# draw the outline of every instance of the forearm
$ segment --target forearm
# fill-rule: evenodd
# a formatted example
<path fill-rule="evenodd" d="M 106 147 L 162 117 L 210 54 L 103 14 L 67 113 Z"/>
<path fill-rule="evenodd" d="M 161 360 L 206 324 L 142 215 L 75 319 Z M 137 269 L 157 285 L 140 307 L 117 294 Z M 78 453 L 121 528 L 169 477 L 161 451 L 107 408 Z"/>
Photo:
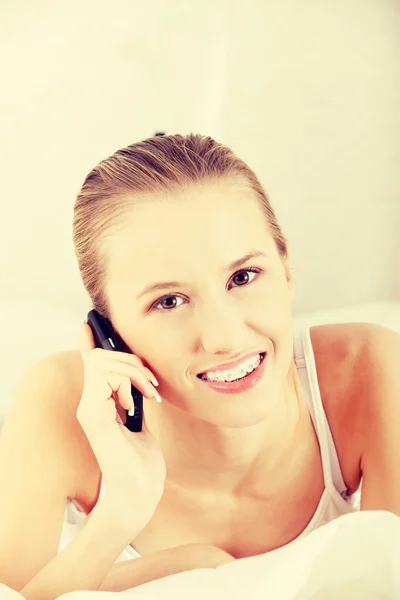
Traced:
<path fill-rule="evenodd" d="M 91 514 L 85 526 L 75 539 L 46 565 L 23 589 L 19 590 L 20 594 L 28 600 L 54 600 L 62 594 L 78 590 L 98 590 L 104 579 L 117 558 L 134 537 L 114 526 L 106 508 L 98 503 Z"/>
<path fill-rule="evenodd" d="M 229 554 L 214 546 L 205 544 L 189 544 L 151 553 L 140 558 L 128 560 L 120 563 L 114 564 L 98 589 L 104 591 L 120 592 L 173 574 L 199 568 L 213 568 L 236 560 Z"/>

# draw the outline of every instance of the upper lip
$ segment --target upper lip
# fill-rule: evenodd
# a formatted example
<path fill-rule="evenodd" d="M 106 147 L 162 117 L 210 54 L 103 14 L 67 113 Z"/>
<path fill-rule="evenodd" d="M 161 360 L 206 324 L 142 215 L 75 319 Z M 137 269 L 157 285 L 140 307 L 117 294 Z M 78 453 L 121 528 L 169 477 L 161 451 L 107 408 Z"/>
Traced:
<path fill-rule="evenodd" d="M 240 364 L 245 361 L 259 354 L 264 353 L 263 349 L 258 351 L 253 351 L 245 355 L 241 356 L 241 357 L 230 362 L 208 367 L 199 373 L 197 374 L 203 374 L 207 372 L 213 372 L 217 371 L 230 370 L 236 368 Z"/>

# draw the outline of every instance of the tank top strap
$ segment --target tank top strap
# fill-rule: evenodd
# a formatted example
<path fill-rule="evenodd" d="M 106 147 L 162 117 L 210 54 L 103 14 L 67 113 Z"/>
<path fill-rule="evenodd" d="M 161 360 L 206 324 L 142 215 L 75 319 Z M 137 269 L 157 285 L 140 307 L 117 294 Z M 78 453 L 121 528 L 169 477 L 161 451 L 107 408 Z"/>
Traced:
<path fill-rule="evenodd" d="M 323 405 L 319 387 L 316 367 L 310 333 L 310 326 L 306 326 L 298 329 L 294 329 L 294 358 L 311 417 L 317 436 L 321 453 L 325 486 L 332 491 L 333 487 L 344 499 L 348 498 L 348 490 L 343 478 L 338 457 L 333 438 Z"/>
<path fill-rule="evenodd" d="M 106 493 L 106 488 L 104 480 L 102 476 L 101 475 L 101 479 L 100 490 L 98 500 L 99 500 L 105 497 Z"/>

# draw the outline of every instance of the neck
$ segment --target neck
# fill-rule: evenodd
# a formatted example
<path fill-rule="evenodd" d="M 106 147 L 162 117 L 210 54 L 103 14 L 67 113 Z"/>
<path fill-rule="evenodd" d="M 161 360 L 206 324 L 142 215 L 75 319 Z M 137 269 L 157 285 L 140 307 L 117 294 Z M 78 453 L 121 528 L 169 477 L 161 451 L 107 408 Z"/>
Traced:
<path fill-rule="evenodd" d="M 301 389 L 296 368 L 293 362 L 287 379 L 275 402 L 271 402 L 271 411 L 263 421 L 249 426 L 238 428 L 222 427 L 194 417 L 166 402 L 155 407 L 151 405 L 144 407 L 146 414 L 146 421 L 150 430 L 155 436 L 162 449 L 167 469 L 166 485 L 196 492 L 207 491 L 238 495 L 243 490 L 257 495 L 260 485 L 264 490 L 267 485 L 271 496 L 288 483 L 289 472 L 295 472 L 299 464 L 305 444 L 304 429 L 310 426 L 309 415 Z"/>

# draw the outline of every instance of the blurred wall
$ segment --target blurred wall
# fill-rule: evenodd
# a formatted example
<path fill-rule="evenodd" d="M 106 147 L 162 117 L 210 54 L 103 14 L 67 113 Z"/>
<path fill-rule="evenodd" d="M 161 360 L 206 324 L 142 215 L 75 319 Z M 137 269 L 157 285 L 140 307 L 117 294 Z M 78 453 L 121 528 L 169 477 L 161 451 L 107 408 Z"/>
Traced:
<path fill-rule="evenodd" d="M 0 3 L 1 131 L 1 205 L 0 238 L 1 296 L 30 298 L 84 312 L 89 304 L 77 268 L 72 242 L 72 209 L 76 194 L 90 168 L 119 148 L 162 131 L 169 133 L 204 133 L 228 145 L 255 170 L 267 190 L 289 240 L 297 287 L 295 313 L 377 300 L 400 300 L 400 285 L 397 273 L 398 233 L 400 226 L 400 2 L 393 0 L 342 0 L 264 1 L 203 0 L 195 2 L 156 0 L 150 3 L 129 0 L 41 1 L 16 0 Z"/>

